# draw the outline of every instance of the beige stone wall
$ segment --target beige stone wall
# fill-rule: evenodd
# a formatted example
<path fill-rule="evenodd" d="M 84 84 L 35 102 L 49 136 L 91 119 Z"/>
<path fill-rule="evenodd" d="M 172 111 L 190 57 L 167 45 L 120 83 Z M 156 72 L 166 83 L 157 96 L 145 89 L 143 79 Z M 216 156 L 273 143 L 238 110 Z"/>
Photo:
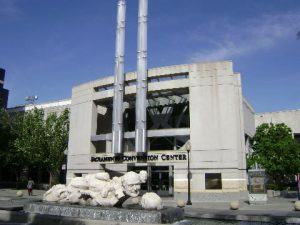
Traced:
<path fill-rule="evenodd" d="M 188 78 L 179 80 L 172 80 L 150 83 L 148 88 L 149 92 L 189 88 L 190 116 L 190 126 L 189 130 L 191 145 L 191 169 L 192 173 L 191 188 L 193 193 L 238 193 L 246 190 L 245 151 L 244 134 L 243 99 L 240 78 L 240 74 L 234 72 L 230 61 L 180 65 L 150 69 L 147 77 L 161 77 L 183 73 L 188 74 Z M 68 180 L 80 171 L 87 173 L 95 173 L 104 168 L 98 163 L 91 163 L 88 157 L 96 151 L 91 141 L 91 137 L 96 134 L 97 118 L 97 102 L 112 99 L 113 95 L 113 90 L 96 91 L 99 87 L 113 85 L 113 77 L 111 76 L 77 86 L 73 88 L 71 112 L 71 127 L 69 145 Z M 174 196 L 187 193 L 187 162 L 174 163 Z M 222 190 L 205 190 L 205 173 L 222 173 Z M 107 165 L 110 170 L 125 171 L 128 165 Z M 124 88 L 126 95 L 135 94 L 135 85 Z M 126 73 L 126 81 L 134 81 L 137 73 Z M 163 164 L 152 162 L 151 166 L 158 166 Z"/>
<path fill-rule="evenodd" d="M 298 110 L 292 110 L 273 112 L 259 113 L 255 115 L 255 123 L 256 127 L 263 123 L 284 123 L 291 128 L 293 133 L 300 133 L 300 109 Z"/>

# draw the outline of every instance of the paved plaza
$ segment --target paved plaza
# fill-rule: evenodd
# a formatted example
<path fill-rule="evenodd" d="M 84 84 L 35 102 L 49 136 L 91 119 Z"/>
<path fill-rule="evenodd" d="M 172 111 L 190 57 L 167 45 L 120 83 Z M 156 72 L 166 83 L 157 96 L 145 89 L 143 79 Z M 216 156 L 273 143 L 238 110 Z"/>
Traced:
<path fill-rule="evenodd" d="M 240 208 L 237 210 L 230 210 L 229 202 L 194 202 L 189 206 L 185 206 L 184 210 L 186 219 L 211 219 L 235 221 L 249 221 L 264 222 L 285 221 L 280 224 L 300 224 L 300 212 L 294 210 L 294 202 L 298 199 L 294 198 L 272 197 L 274 198 L 269 198 L 267 204 L 261 205 L 250 205 L 246 202 L 240 202 Z M 20 210 L 27 202 L 34 201 L 38 201 L 42 199 L 42 196 L 45 191 L 41 190 L 33 190 L 33 196 L 28 196 L 27 190 L 22 190 L 24 194 L 22 197 L 17 197 L 16 194 L 17 191 L 12 189 L 0 189 L 0 224 L 6 224 L 8 221 L 2 218 L 9 213 L 18 213 L 10 210 L 16 211 Z M 176 201 L 170 198 L 163 198 L 163 205 L 176 207 Z M 1 223 L 1 221 L 7 222 L 5 223 Z M 274 225 L 278 223 L 270 223 Z"/>

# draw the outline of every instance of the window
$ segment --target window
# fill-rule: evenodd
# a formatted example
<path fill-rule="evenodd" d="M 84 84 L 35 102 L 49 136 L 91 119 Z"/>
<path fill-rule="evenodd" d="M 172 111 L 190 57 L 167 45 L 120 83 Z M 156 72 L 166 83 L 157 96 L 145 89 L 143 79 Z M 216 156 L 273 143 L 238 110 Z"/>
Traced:
<path fill-rule="evenodd" d="M 205 188 L 208 189 L 222 189 L 222 182 L 221 173 L 206 173 L 205 176 Z"/>
<path fill-rule="evenodd" d="M 95 152 L 98 153 L 106 153 L 106 142 L 105 140 L 102 140 L 98 141 L 91 142 L 93 143 L 96 150 Z"/>
<path fill-rule="evenodd" d="M 300 134 L 298 133 L 294 133 L 294 138 L 300 145 Z"/>
<path fill-rule="evenodd" d="M 155 77 L 155 76 L 148 78 L 148 83 L 153 83 L 158 82 L 171 80 L 186 79 L 190 76 L 189 75 L 188 73 L 182 73 L 180 74 L 174 74 L 170 75 L 158 76 Z"/>
<path fill-rule="evenodd" d="M 115 89 L 114 88 L 114 84 L 107 84 L 109 85 L 104 85 L 97 87 L 94 88 L 95 91 L 98 92 L 109 90 Z"/>

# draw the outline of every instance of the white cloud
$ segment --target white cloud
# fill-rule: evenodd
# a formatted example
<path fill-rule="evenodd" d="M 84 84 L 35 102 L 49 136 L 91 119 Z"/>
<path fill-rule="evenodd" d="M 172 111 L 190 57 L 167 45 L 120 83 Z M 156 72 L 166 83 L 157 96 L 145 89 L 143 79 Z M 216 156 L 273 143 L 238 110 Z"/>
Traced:
<path fill-rule="evenodd" d="M 209 45 L 210 47 L 197 52 L 192 53 L 189 57 L 189 61 L 207 61 L 227 59 L 238 56 L 246 55 L 260 50 L 269 48 L 287 37 L 291 37 L 296 39 L 297 29 L 300 30 L 300 11 L 296 12 L 290 12 L 285 14 L 269 15 L 264 15 L 259 18 L 246 21 L 237 25 L 228 24 L 222 24 L 217 27 L 224 27 L 216 31 L 216 35 L 208 37 L 204 37 L 205 34 L 198 32 L 193 35 L 193 39 L 197 39 L 202 42 L 201 46 Z M 212 38 L 217 36 L 219 38 Z"/>

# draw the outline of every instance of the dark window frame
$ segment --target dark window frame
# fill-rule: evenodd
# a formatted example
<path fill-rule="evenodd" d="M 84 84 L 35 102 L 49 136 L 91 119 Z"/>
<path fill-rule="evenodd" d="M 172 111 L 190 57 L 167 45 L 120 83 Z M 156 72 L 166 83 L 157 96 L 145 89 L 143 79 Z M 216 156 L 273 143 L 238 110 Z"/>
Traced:
<path fill-rule="evenodd" d="M 205 189 L 208 190 L 222 190 L 222 173 L 205 173 Z"/>

